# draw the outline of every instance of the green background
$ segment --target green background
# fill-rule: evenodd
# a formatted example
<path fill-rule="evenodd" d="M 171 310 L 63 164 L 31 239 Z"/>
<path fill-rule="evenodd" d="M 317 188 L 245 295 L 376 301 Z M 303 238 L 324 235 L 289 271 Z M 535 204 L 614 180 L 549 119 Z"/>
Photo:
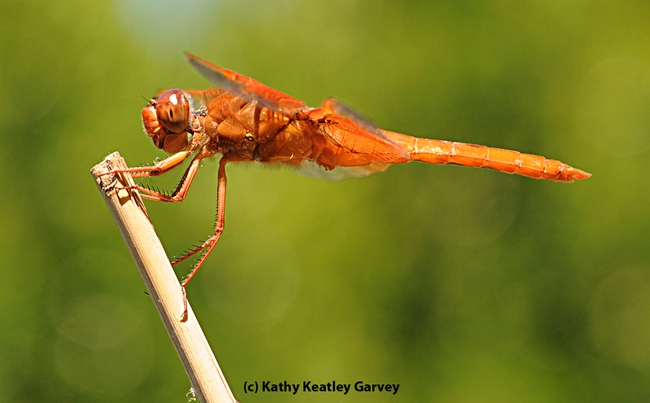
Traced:
<path fill-rule="evenodd" d="M 184 402 L 190 384 L 88 170 L 117 149 L 133 167 L 164 157 L 141 132 L 140 111 L 150 96 L 163 87 L 204 88 L 210 86 L 181 57 L 185 49 L 315 105 L 335 94 L 383 128 L 419 136 L 505 147 L 558 159 L 594 174 L 591 179 L 571 184 L 545 182 L 484 170 L 412 163 L 372 177 L 333 183 L 301 177 L 290 171 L 230 166 L 226 231 L 219 245 L 189 288 L 189 298 L 237 398 L 243 402 L 365 401 L 416 402 L 646 402 L 650 400 L 650 180 L 650 4 L 645 1 L 386 1 L 374 0 L 186 1 L 4 1 L 0 7 L 0 265 L 0 402 Z M 207 161 L 183 204 L 146 204 L 169 255 L 177 254 L 209 236 L 214 215 L 217 163 Z M 243 394 L 244 381 L 400 383 L 399 394 Z M 181 175 L 180 170 L 150 183 L 171 189 Z"/>

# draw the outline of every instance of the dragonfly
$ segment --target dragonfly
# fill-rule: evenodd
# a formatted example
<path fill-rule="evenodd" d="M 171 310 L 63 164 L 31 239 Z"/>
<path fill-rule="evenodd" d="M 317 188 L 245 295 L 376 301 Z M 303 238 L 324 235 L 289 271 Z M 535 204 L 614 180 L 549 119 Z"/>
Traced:
<path fill-rule="evenodd" d="M 187 305 L 186 288 L 217 244 L 224 230 L 226 197 L 226 164 L 233 162 L 254 162 L 285 165 L 305 174 L 332 180 L 366 176 L 384 171 L 392 165 L 418 161 L 433 164 L 450 164 L 491 169 L 538 179 L 566 182 L 588 178 L 591 174 L 558 161 L 516 151 L 464 143 L 416 137 L 380 129 L 365 117 L 335 98 L 326 99 L 319 108 L 310 108 L 304 102 L 238 73 L 215 65 L 187 52 L 184 56 L 196 70 L 216 86 L 202 91 L 171 89 L 157 94 L 142 110 L 143 129 L 155 146 L 172 155 L 152 165 L 115 170 L 111 173 L 129 173 L 134 177 L 155 177 L 166 173 L 191 158 L 189 165 L 174 191 L 168 194 L 136 184 L 132 186 L 145 199 L 164 202 L 180 202 L 184 200 L 204 159 L 220 155 L 217 186 L 217 212 L 213 235 L 196 247 L 170 262 L 176 265 L 196 255 L 200 256 L 190 272 L 181 282 L 185 308 L 180 321 L 187 321 Z"/>

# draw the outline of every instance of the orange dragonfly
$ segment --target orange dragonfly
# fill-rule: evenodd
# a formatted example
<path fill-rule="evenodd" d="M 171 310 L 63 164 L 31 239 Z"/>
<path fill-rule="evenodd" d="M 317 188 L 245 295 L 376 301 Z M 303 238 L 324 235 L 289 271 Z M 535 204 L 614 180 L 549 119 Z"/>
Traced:
<path fill-rule="evenodd" d="M 181 283 L 183 292 L 220 239 L 225 224 L 226 166 L 229 162 L 256 161 L 267 164 L 280 163 L 308 174 L 334 180 L 350 177 L 361 177 L 384 171 L 391 165 L 419 161 L 434 164 L 452 164 L 475 167 L 483 167 L 533 178 L 565 182 L 588 178 L 590 174 L 555 160 L 509 150 L 477 145 L 414 137 L 380 129 L 353 110 L 335 99 L 326 99 L 320 108 L 310 108 L 303 102 L 236 72 L 219 67 L 191 54 L 185 53 L 186 58 L 195 69 L 218 87 L 201 91 L 186 91 L 171 89 L 150 100 L 141 113 L 145 131 L 157 147 L 173 155 L 150 166 L 123 169 L 112 172 L 129 172 L 135 177 L 150 177 L 164 174 L 190 157 L 194 156 L 176 189 L 168 195 L 138 185 L 134 186 L 145 199 L 167 202 L 179 202 L 184 200 L 203 159 L 221 154 L 218 173 L 217 217 L 213 235 L 199 246 L 171 262 L 175 265 L 202 251 L 199 261 Z M 200 98 L 200 107 L 193 108 L 193 97 Z M 187 320 L 187 307 L 181 320 Z"/>

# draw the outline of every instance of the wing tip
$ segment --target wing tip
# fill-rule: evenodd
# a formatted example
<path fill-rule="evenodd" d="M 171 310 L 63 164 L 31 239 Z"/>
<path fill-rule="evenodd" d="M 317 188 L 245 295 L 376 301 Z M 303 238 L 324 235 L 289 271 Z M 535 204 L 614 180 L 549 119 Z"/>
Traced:
<path fill-rule="evenodd" d="M 184 55 L 185 59 L 196 69 L 200 69 L 205 67 L 207 63 L 208 62 L 195 55 L 185 50 Z"/>

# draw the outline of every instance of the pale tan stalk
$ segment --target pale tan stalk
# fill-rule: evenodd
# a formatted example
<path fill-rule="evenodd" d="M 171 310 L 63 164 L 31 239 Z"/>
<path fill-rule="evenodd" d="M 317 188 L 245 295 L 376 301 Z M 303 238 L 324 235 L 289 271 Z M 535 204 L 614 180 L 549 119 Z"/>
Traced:
<path fill-rule="evenodd" d="M 180 322 L 184 307 L 182 289 L 150 221 L 141 198 L 136 191 L 124 189 L 124 187 L 134 185 L 131 176 L 127 174 L 109 175 L 99 176 L 104 173 L 127 167 L 119 153 L 115 152 L 105 158 L 103 162 L 92 168 L 91 173 L 95 179 L 143 279 L 147 290 L 158 311 L 191 382 L 195 394 L 202 403 L 235 403 L 236 401 L 195 316 L 188 304 L 188 321 Z"/>

